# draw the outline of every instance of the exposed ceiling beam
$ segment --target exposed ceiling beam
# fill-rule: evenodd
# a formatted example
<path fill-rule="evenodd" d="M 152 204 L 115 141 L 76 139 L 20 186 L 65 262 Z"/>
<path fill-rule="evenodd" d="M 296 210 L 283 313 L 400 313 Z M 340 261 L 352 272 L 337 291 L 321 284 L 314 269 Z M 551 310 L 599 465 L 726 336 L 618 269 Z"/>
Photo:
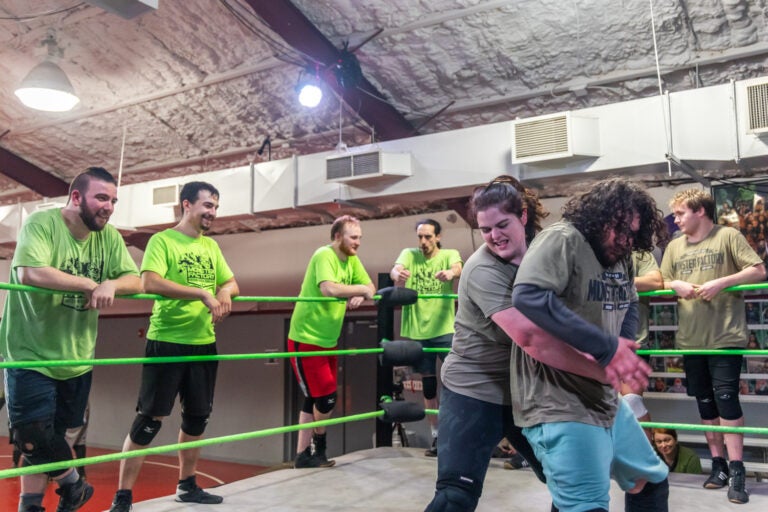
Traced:
<path fill-rule="evenodd" d="M 24 186 L 45 197 L 54 197 L 67 195 L 69 187 L 67 183 L 4 148 L 0 147 L 0 172 Z"/>
<path fill-rule="evenodd" d="M 251 7 L 268 25 L 271 29 L 296 50 L 314 60 L 329 66 L 337 62 L 341 54 L 340 50 L 320 32 L 305 15 L 288 0 L 272 0 L 267 2 L 260 0 L 245 0 Z M 362 119 L 371 126 L 381 140 L 390 140 L 414 136 L 414 128 L 406 118 L 384 99 L 384 95 L 364 77 L 357 88 L 346 90 L 333 80 L 326 81 Z"/>

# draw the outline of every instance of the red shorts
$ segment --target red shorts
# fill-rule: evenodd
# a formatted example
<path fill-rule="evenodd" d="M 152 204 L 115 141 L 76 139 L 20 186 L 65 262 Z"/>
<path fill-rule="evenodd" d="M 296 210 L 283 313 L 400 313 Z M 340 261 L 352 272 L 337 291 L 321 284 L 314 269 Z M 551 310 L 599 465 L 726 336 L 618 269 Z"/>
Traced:
<path fill-rule="evenodd" d="M 290 359 L 293 370 L 299 384 L 305 396 L 315 398 L 326 396 L 336 392 L 338 369 L 337 356 L 320 355 L 316 356 L 294 357 Z M 310 344 L 297 342 L 289 338 L 287 342 L 288 352 L 304 353 L 337 350 L 337 348 L 326 348 Z"/>

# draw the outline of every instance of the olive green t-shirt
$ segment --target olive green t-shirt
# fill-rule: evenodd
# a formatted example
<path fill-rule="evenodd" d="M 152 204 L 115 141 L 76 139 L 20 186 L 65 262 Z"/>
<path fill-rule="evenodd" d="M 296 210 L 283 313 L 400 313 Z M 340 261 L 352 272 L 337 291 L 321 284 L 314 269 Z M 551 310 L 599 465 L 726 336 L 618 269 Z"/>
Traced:
<path fill-rule="evenodd" d="M 7 296 L 0 328 L 0 350 L 5 361 L 36 361 L 90 359 L 94 358 L 99 310 L 87 308 L 83 294 L 58 293 L 52 294 L 12 291 Z M 132 274 L 138 276 L 138 271 L 119 232 L 112 225 L 106 225 L 103 230 L 91 232 L 85 240 L 75 240 L 64 221 L 60 208 L 32 213 L 26 220 L 20 231 L 11 267 L 10 283 L 18 285 L 17 267 L 51 267 L 71 275 L 89 278 L 98 283 Z M 34 368 L 41 373 L 59 381 L 81 376 L 91 370 L 92 366 Z"/>
<path fill-rule="evenodd" d="M 662 258 L 661 271 L 665 282 L 680 280 L 695 284 L 701 284 L 714 279 L 734 274 L 746 268 L 762 263 L 761 259 L 749 245 L 744 236 L 736 229 L 715 224 L 709 234 L 698 243 L 689 243 L 686 236 L 680 236 L 669 243 Z M 679 323 L 675 338 L 677 348 L 684 349 L 746 348 L 748 333 L 743 295 L 739 293 L 720 292 L 710 301 L 699 299 L 678 299 Z"/>
<path fill-rule="evenodd" d="M 401 336 L 416 340 L 425 340 L 434 338 L 454 332 L 455 301 L 446 299 L 419 299 L 415 304 L 402 307 L 401 324 Z M 426 259 L 419 248 L 411 248 L 403 250 L 395 262 L 404 266 L 412 274 L 406 282 L 405 287 L 416 290 L 418 294 L 451 294 L 453 290 L 453 281 L 442 282 L 434 277 L 437 272 L 450 269 L 452 265 L 462 261 L 458 251 L 451 249 L 440 249 L 437 254 L 430 259 Z"/>
<path fill-rule="evenodd" d="M 648 326 L 650 297 L 639 297 L 639 314 L 638 327 L 635 339 L 642 348 L 648 348 L 649 324 Z M 632 257 L 635 277 L 641 277 L 651 272 L 660 269 L 652 253 L 648 252 L 634 251 Z"/>
<path fill-rule="evenodd" d="M 543 230 L 534 240 L 522 261 L 515 280 L 515 286 L 526 284 L 553 291 L 565 306 L 588 322 L 592 323 L 613 336 L 619 336 L 624 318 L 632 302 L 637 301 L 637 294 L 629 270 L 629 261 L 621 261 L 607 268 L 602 266 L 584 236 L 568 221 L 560 221 Z M 605 427 L 612 426 L 618 405 L 617 394 L 610 385 L 553 368 L 532 358 L 516 345 L 513 344 L 511 370 L 512 402 L 517 426 L 528 427 L 543 423 L 570 421 Z"/>

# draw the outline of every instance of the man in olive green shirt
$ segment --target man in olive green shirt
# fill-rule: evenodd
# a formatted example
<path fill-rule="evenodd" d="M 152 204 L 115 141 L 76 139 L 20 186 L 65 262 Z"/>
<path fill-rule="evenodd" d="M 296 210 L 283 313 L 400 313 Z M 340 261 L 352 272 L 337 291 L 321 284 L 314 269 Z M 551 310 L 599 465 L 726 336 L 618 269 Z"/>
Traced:
<path fill-rule="evenodd" d="M 666 288 L 674 290 L 678 298 L 679 327 L 676 336 L 677 349 L 713 349 L 746 348 L 748 334 L 743 296 L 739 293 L 722 292 L 725 288 L 741 284 L 754 283 L 765 279 L 765 266 L 740 232 L 733 228 L 714 224 L 715 204 L 711 195 L 699 189 L 689 189 L 677 193 L 670 202 L 675 221 L 683 234 L 669 243 L 662 260 L 661 269 Z M 688 395 L 696 398 L 703 425 L 744 426 L 744 419 L 739 400 L 739 382 L 743 356 L 722 355 L 710 356 L 684 356 Z M 704 488 L 717 489 L 729 484 L 728 497 L 732 503 L 746 503 L 748 499 L 743 462 L 743 434 L 706 432 L 707 441 L 713 458 L 711 474 L 704 484 Z M 725 464 L 726 445 L 731 464 Z"/>

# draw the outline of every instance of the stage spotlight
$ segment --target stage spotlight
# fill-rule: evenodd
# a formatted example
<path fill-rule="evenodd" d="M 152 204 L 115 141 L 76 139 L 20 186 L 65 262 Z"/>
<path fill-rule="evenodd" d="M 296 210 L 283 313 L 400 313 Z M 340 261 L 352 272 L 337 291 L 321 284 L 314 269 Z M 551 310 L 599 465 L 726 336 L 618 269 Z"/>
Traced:
<path fill-rule="evenodd" d="M 301 72 L 296 88 L 300 104 L 311 109 L 317 107 L 322 100 L 323 94 L 320 84 L 320 80 L 316 69 L 309 67 Z"/>

